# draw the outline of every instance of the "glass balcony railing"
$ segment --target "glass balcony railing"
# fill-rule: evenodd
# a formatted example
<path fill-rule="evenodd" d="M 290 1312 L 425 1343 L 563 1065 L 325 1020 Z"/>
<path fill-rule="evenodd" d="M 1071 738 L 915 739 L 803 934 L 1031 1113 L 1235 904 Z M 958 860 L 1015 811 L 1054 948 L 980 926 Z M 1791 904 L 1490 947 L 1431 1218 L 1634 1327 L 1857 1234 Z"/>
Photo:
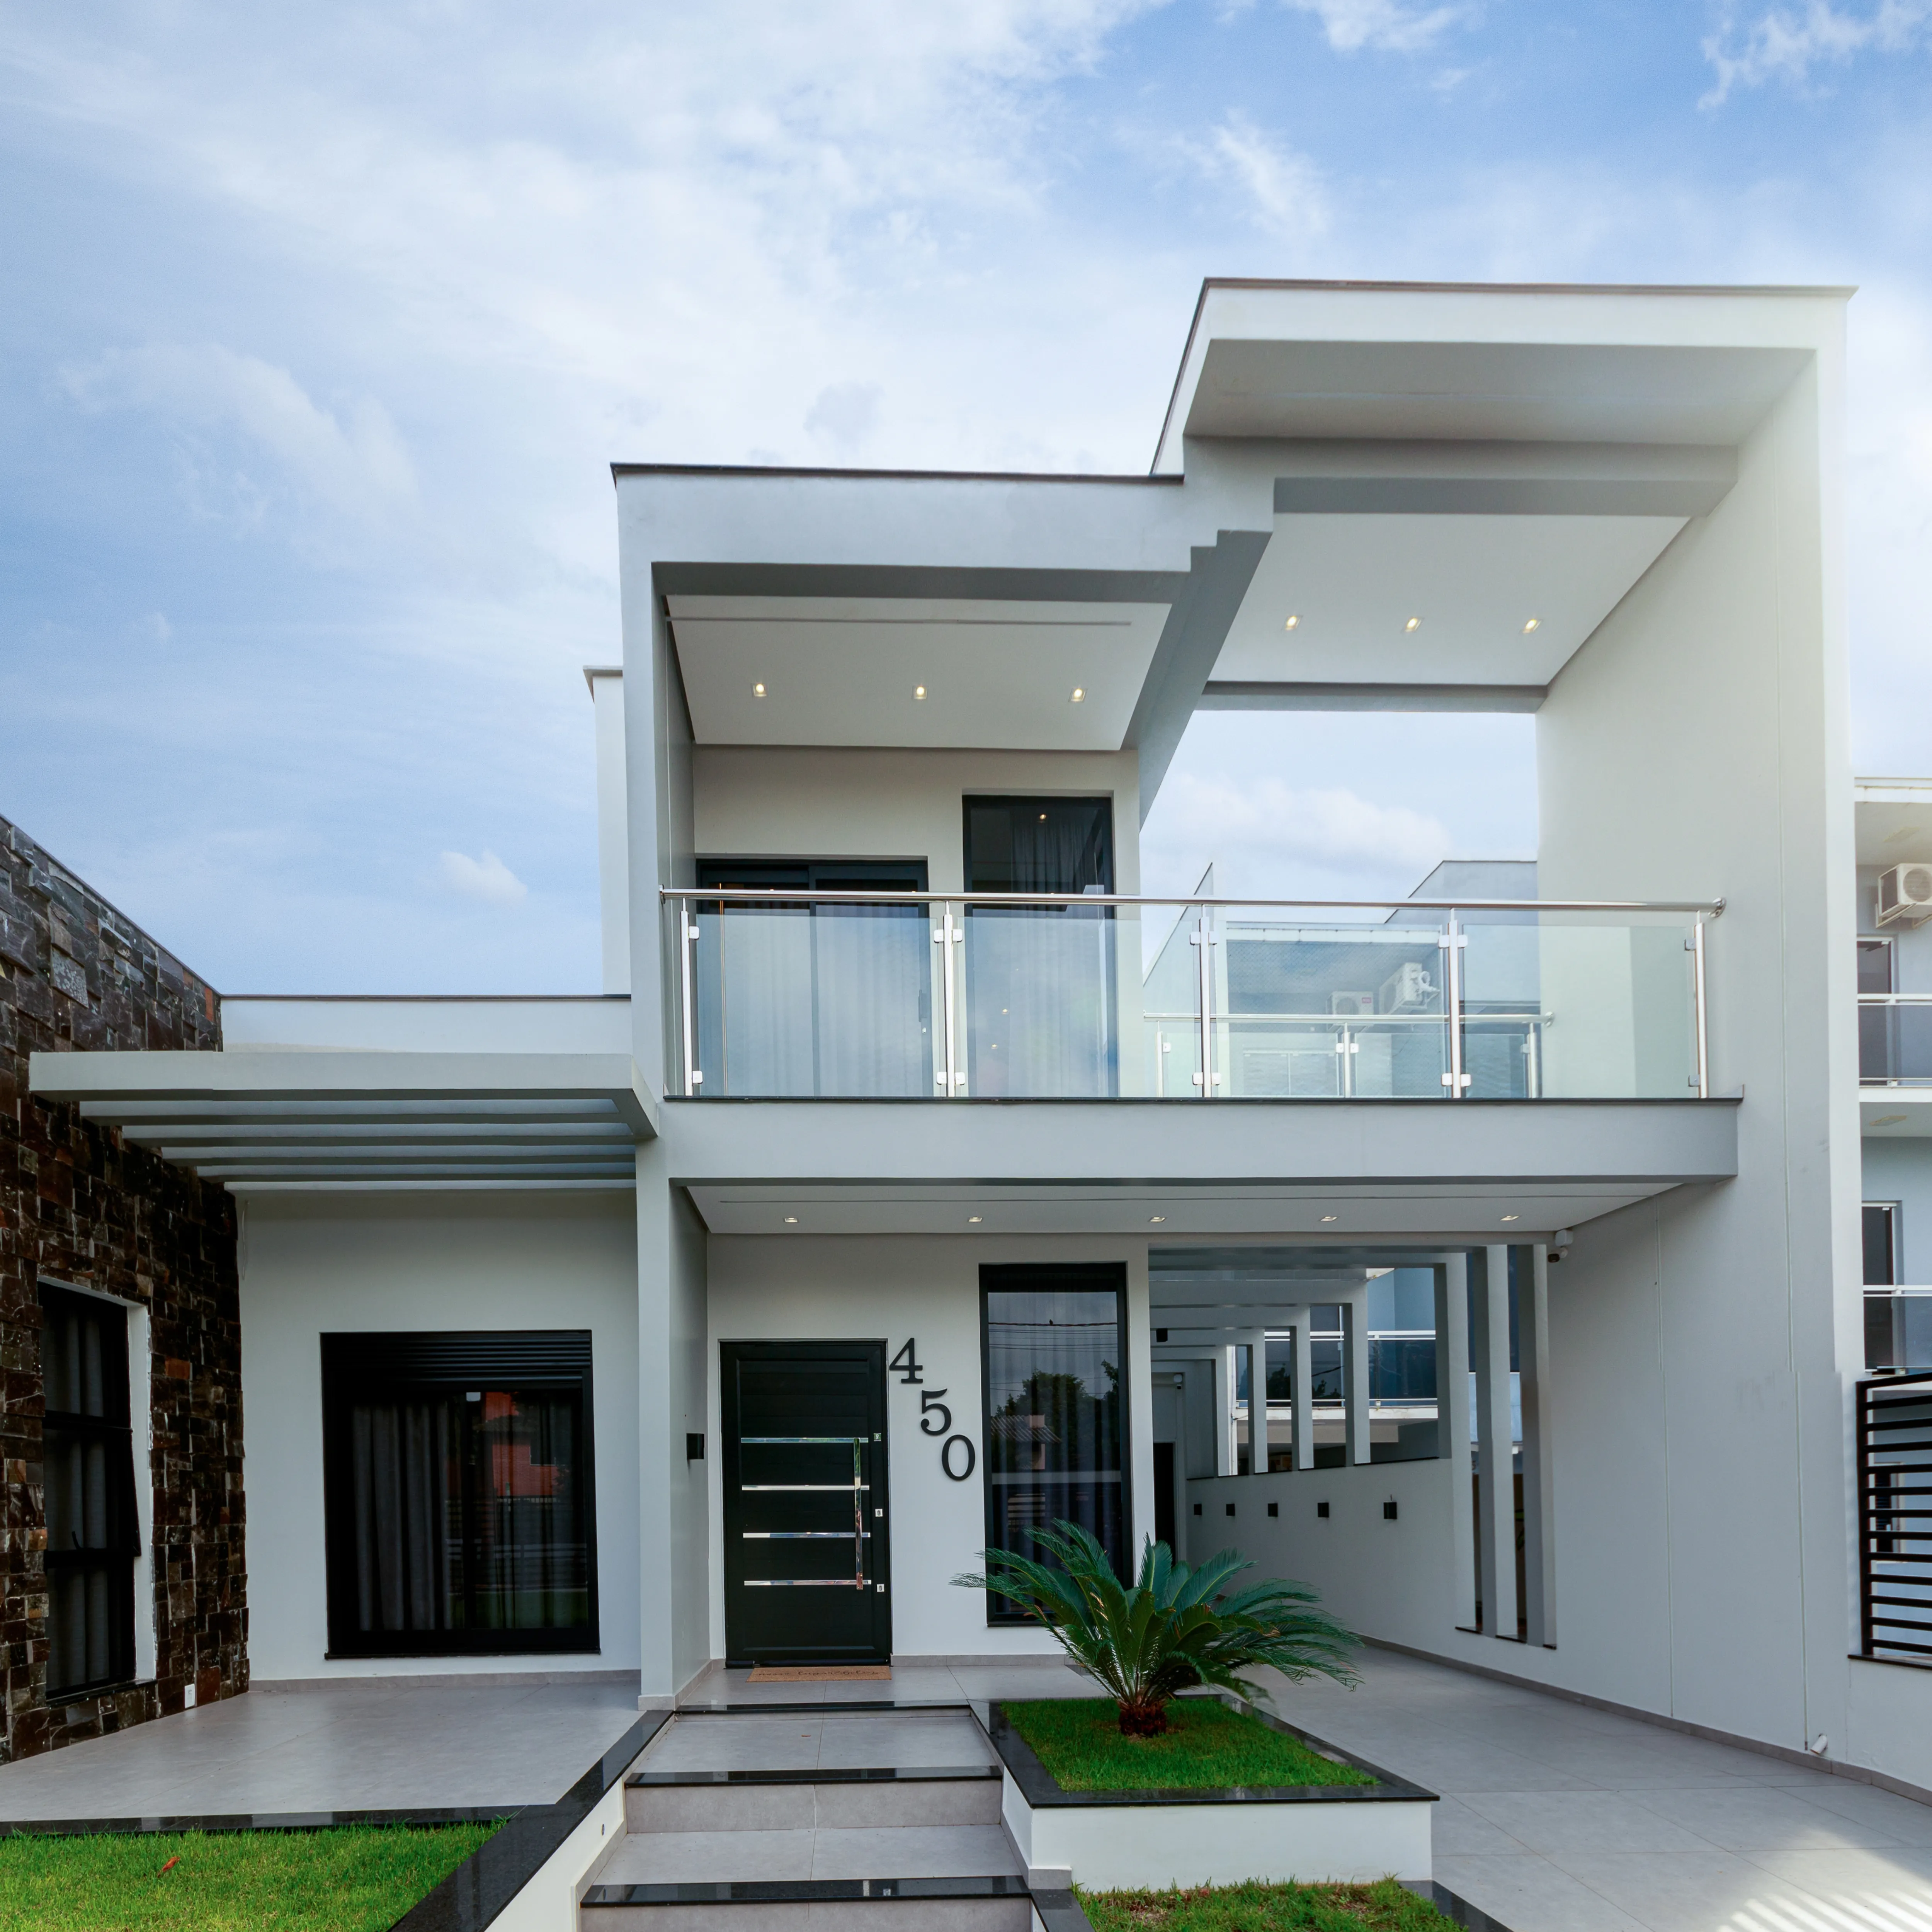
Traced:
<path fill-rule="evenodd" d="M 1865 1084 L 1900 1084 L 1932 1082 L 1932 994 L 1862 994 L 1858 996 L 1859 1078 Z"/>
<path fill-rule="evenodd" d="M 1095 894 L 973 896 L 713 888 L 664 892 L 681 1026 L 684 1094 L 697 1098 L 1673 1099 L 1707 1094 L 1702 959 L 1706 922 L 1721 905 L 1492 902 L 1474 908 L 1410 902 L 1393 907 L 1139 898 Z"/>

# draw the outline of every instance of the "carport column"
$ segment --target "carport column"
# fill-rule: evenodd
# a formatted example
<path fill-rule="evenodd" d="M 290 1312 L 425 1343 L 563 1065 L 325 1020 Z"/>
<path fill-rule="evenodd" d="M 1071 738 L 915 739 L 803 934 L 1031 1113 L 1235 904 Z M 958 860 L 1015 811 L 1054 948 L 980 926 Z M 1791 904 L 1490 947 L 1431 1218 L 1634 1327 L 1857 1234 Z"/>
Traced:
<path fill-rule="evenodd" d="M 1450 1510 L 1451 1525 L 1452 1602 L 1456 1627 L 1468 1631 L 1475 1628 L 1476 1584 L 1472 1484 L 1470 1480 L 1468 1388 L 1468 1280 L 1466 1256 L 1452 1255 L 1434 1268 L 1437 1348 L 1438 1455 L 1450 1462 Z"/>
<path fill-rule="evenodd" d="M 1509 1339 L 1508 1248 L 1489 1246 L 1472 1256 L 1476 1270 L 1472 1352 L 1476 1376 L 1478 1446 L 1480 1458 L 1477 1513 L 1484 1629 L 1487 1634 L 1513 1642 L 1517 1639 L 1518 1621 L 1516 1586 L 1514 1489 Z"/>
<path fill-rule="evenodd" d="M 1527 1641 L 1551 1648 L 1556 1646 L 1554 1522 L 1548 1317 L 1548 1248 L 1539 1244 L 1524 1252 L 1522 1258 L 1530 1264 L 1528 1274 L 1519 1274 L 1518 1325 L 1521 1405 Z"/>
<path fill-rule="evenodd" d="M 1250 1334 L 1240 1346 L 1247 1352 L 1250 1393 L 1248 1440 L 1250 1475 L 1266 1474 L 1268 1458 L 1266 1384 L 1266 1331 L 1258 1330 Z"/>
<path fill-rule="evenodd" d="M 1314 1440 L 1311 1381 L 1312 1372 L 1308 1308 L 1304 1305 L 1286 1311 L 1291 1327 L 1293 1467 L 1298 1472 L 1314 1468 Z"/>
<path fill-rule="evenodd" d="M 1371 1460 L 1369 1350 L 1366 1317 L 1366 1287 L 1352 1291 L 1342 1301 L 1343 1330 L 1342 1354 L 1346 1423 L 1346 1461 L 1349 1466 L 1366 1465 Z"/>
<path fill-rule="evenodd" d="M 1234 1348 L 1220 1346 L 1212 1351 L 1216 1414 L 1216 1475 L 1232 1475 L 1238 1468 L 1235 1441 L 1235 1363 Z"/>

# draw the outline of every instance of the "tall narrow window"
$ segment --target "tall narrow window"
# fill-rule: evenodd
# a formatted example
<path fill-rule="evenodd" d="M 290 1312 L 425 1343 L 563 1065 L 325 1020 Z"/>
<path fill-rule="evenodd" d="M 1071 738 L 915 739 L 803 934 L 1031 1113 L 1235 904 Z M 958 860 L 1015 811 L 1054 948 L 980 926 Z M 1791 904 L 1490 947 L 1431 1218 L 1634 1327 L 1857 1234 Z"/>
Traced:
<path fill-rule="evenodd" d="M 1110 907 L 1063 906 L 1030 908 L 982 905 L 968 908 L 966 936 L 969 1091 L 976 1096 L 1102 1097 L 1118 1090 L 1114 986 L 1115 928 Z M 969 892 L 1104 896 L 1114 892 L 1111 800 L 1106 799 L 968 797 L 964 800 L 965 877 Z"/>
<path fill-rule="evenodd" d="M 1125 1447 L 1124 1274 L 1118 1265 L 1081 1267 L 990 1266 L 982 1268 L 982 1342 L 987 1410 L 985 1467 L 988 1546 L 1040 1558 L 1034 1532 L 1070 1520 L 1094 1533 L 1119 1572 L 1125 1570 L 1129 1520 Z M 1023 1620 L 1004 1598 L 989 1598 L 989 1622 Z"/>
<path fill-rule="evenodd" d="M 326 1502 L 330 1654 L 344 1656 L 596 1651 L 598 1643 L 590 1421 L 590 1337 L 586 1331 L 322 1336 Z"/>
<path fill-rule="evenodd" d="M 103 1298 L 42 1285 L 41 1363 L 45 1397 L 44 1438 L 49 1654 L 46 1684 L 50 1697 L 81 1694 L 129 1682 L 134 1675 L 134 1571 L 139 1550 L 130 1416 L 127 1312 Z"/>

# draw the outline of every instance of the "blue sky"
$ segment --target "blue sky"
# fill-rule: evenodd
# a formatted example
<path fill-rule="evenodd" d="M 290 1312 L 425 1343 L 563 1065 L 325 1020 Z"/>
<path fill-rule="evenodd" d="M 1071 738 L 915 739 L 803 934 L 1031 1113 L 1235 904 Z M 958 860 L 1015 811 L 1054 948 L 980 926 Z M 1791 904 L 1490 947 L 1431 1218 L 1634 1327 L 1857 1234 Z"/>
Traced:
<path fill-rule="evenodd" d="M 1284 0 L 954 0 L 924 8 L 865 0 L 520 8 L 436 4 L 0 10 L 0 808 L 226 990 L 590 990 L 597 970 L 590 709 L 577 667 L 616 656 L 612 458 L 1144 470 L 1203 274 L 1854 282 L 1849 502 L 1856 764 L 1868 771 L 1927 770 L 1932 679 L 1932 0 L 1784 7 Z M 1406 890 L 1438 856 L 1528 851 L 1534 841 L 1528 720 L 1202 718 L 1147 830 L 1150 882 L 1178 888 L 1212 856 L 1236 890 Z"/>

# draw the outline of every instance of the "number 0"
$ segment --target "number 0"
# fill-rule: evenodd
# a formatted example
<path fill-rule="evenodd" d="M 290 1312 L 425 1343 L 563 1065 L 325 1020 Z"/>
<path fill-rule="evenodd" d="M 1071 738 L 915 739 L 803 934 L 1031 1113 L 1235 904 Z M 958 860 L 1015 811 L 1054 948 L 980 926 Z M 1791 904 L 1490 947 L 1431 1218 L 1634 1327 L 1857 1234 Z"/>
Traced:
<path fill-rule="evenodd" d="M 940 1460 L 944 1474 L 955 1481 L 965 1481 L 974 1474 L 976 1464 L 976 1453 L 972 1441 L 964 1436 L 956 1434 L 948 1438 L 942 1447 Z M 956 1448 L 964 1450 L 965 1466 L 962 1468 L 954 1467 L 954 1452 Z"/>

